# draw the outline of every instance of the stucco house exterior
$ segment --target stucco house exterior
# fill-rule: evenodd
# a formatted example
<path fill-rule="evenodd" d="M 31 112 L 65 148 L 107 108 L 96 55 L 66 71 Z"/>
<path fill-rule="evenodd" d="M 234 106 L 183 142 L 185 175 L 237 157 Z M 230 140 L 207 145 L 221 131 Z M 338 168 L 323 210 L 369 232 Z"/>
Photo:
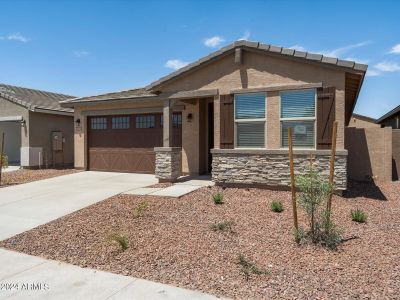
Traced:
<path fill-rule="evenodd" d="M 217 51 L 142 88 L 62 101 L 61 105 L 66 108 L 74 108 L 75 122 L 75 167 L 92 170 L 155 173 L 161 181 L 173 181 L 182 174 L 200 174 L 211 173 L 215 183 L 226 185 L 256 185 L 286 187 L 289 183 L 287 128 L 294 127 L 295 168 L 298 173 L 308 167 L 311 154 L 321 172 L 328 172 L 332 124 L 335 119 L 338 123 L 337 152 L 335 178 L 337 189 L 347 189 L 347 151 L 344 145 L 345 126 L 349 123 L 367 69 L 366 65 L 256 42 L 238 41 Z"/>
<path fill-rule="evenodd" d="M 392 110 L 385 114 L 376 121 L 376 123 L 381 125 L 383 127 L 391 127 L 394 129 L 400 129 L 400 105 L 398 105 L 398 106 L 392 109 Z"/>
<path fill-rule="evenodd" d="M 60 107 L 59 101 L 75 98 L 71 96 L 14 86 L 0 84 L 0 134 L 5 133 L 4 153 L 8 156 L 9 163 L 13 165 L 19 165 L 24 168 L 31 168 L 51 166 L 59 166 L 72 165 L 74 160 L 73 137 L 73 109 Z"/>
<path fill-rule="evenodd" d="M 363 128 L 380 128 L 380 125 L 376 123 L 377 120 L 373 118 L 366 116 L 358 114 L 353 113 L 350 121 L 348 125 L 348 127 Z"/>

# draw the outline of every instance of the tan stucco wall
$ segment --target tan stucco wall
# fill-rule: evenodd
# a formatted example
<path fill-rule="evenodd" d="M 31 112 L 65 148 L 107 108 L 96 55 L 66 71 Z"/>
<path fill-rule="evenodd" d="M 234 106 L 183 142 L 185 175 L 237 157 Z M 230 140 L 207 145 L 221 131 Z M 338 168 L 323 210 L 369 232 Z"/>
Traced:
<path fill-rule="evenodd" d="M 21 146 L 24 147 L 29 147 L 29 114 L 28 110 L 21 106 L 13 103 L 7 100 L 0 98 L 0 117 L 22 116 L 26 123 L 26 126 L 21 126 Z"/>
<path fill-rule="evenodd" d="M 380 124 L 377 124 L 371 121 L 367 121 L 356 116 L 352 116 L 348 125 L 348 127 L 365 128 L 380 128 Z"/>
<path fill-rule="evenodd" d="M 336 108 L 335 113 L 338 126 L 337 149 L 344 149 L 344 145 L 345 91 L 345 72 L 332 68 L 314 64 L 301 62 L 276 56 L 260 54 L 248 51 L 243 51 L 243 63 L 240 67 L 234 63 L 234 54 L 228 55 L 221 59 L 176 80 L 162 86 L 158 89 L 164 92 L 172 92 L 184 90 L 192 90 L 219 89 L 219 94 L 227 94 L 233 89 L 262 87 L 263 86 L 322 82 L 326 86 L 336 86 Z M 279 143 L 279 126 L 276 126 L 276 116 L 267 111 L 270 121 L 274 124 L 268 124 L 267 140 L 271 149 L 278 147 L 277 139 Z M 276 110 L 276 100 L 275 96 L 272 100 L 272 106 L 268 108 Z"/>
<path fill-rule="evenodd" d="M 348 175 L 349 179 L 360 180 L 366 180 L 373 179 L 377 181 L 391 181 L 392 177 L 392 128 L 360 128 L 348 127 L 346 130 L 346 149 L 348 149 Z"/>
<path fill-rule="evenodd" d="M 72 164 L 74 161 L 74 152 L 73 121 L 73 117 L 71 116 L 56 115 L 36 112 L 30 112 L 29 115 L 30 134 L 29 138 L 30 142 L 30 147 L 43 147 L 43 162 L 46 163 L 46 159 L 49 166 L 51 166 L 53 162 L 57 165 L 66 164 Z M 62 152 L 53 153 L 52 148 L 52 131 L 61 131 L 65 140 Z"/>
<path fill-rule="evenodd" d="M 279 92 L 268 92 L 267 95 L 267 149 L 280 149 L 280 110 L 279 112 L 280 104 L 280 97 Z"/>

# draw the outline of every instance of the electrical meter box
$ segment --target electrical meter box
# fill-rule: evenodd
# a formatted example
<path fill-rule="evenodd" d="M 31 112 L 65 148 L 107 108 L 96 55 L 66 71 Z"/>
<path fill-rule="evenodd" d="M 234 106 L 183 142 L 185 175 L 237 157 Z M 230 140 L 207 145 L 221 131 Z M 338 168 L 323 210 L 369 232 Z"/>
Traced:
<path fill-rule="evenodd" d="M 63 136 L 62 132 L 58 131 L 56 132 L 52 132 L 52 150 L 55 151 L 62 151 L 63 149 Z"/>

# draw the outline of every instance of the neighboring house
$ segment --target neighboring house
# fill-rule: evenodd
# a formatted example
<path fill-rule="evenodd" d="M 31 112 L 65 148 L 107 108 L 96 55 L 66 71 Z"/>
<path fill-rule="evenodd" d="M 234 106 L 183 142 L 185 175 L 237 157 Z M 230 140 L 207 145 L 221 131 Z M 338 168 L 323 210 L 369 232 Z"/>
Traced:
<path fill-rule="evenodd" d="M 375 122 L 379 124 L 383 127 L 391 127 L 394 129 L 400 129 L 400 105 L 399 105 L 381 117 Z"/>
<path fill-rule="evenodd" d="M 254 42 L 238 41 L 154 82 L 143 88 L 62 101 L 62 107 L 75 108 L 75 167 L 93 170 L 153 173 L 162 181 L 174 181 L 181 174 L 197 174 L 212 173 L 212 179 L 219 184 L 285 186 L 290 183 L 288 159 L 288 145 L 287 128 L 293 126 L 296 172 L 302 171 L 309 166 L 310 154 L 317 163 L 317 168 L 327 174 L 329 168 L 332 123 L 335 119 L 338 123 L 336 169 L 335 181 L 338 189 L 347 189 L 347 152 L 344 145 L 345 127 L 349 122 L 368 66 L 352 62 Z"/>
<path fill-rule="evenodd" d="M 349 121 L 348 127 L 365 128 L 378 128 L 381 126 L 380 125 L 376 123 L 376 119 L 369 117 L 357 114 L 354 113 L 351 118 L 350 123 Z"/>
<path fill-rule="evenodd" d="M 73 98 L 70 96 L 2 84 L 0 84 L 0 133 L 5 132 L 5 153 L 8 157 L 10 164 L 20 165 L 27 168 L 43 166 L 64 165 L 73 164 L 73 110 L 69 108 L 63 108 L 59 105 L 59 101 Z"/>

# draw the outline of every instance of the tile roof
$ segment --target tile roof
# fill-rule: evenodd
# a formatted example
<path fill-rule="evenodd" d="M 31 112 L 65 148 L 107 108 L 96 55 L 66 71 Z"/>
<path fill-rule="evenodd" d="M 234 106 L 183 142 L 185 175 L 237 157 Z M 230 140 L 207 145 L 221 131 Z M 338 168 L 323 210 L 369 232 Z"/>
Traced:
<path fill-rule="evenodd" d="M 383 115 L 383 116 L 376 120 L 376 123 L 380 123 L 385 120 L 396 114 L 400 112 L 400 105 L 396 107 L 387 113 Z"/>
<path fill-rule="evenodd" d="M 137 89 L 132 89 L 128 90 L 113 92 L 102 94 L 92 96 L 82 97 L 72 99 L 68 99 L 61 102 L 62 103 L 78 103 L 93 102 L 111 100 L 116 100 L 140 98 L 155 97 L 157 97 L 157 94 L 151 93 L 153 92 L 148 91 L 144 88 L 135 88 Z"/>
<path fill-rule="evenodd" d="M 232 51 L 237 48 L 247 48 L 254 49 L 268 53 L 278 54 L 287 57 L 291 57 L 311 62 L 315 62 L 336 67 L 347 69 L 348 71 L 352 71 L 365 73 L 368 67 L 367 65 L 357 63 L 353 61 L 343 60 L 336 58 L 328 57 L 321 54 L 317 54 L 299 51 L 292 49 L 274 46 L 257 42 L 248 41 L 240 40 L 242 41 L 237 41 L 210 54 L 178 70 L 169 74 L 150 84 L 145 89 L 150 90 L 161 84 L 182 74 L 191 70 L 192 69 L 210 61 L 213 59 Z"/>
<path fill-rule="evenodd" d="M 26 88 L 3 84 L 0 84 L 0 97 L 12 102 L 20 105 L 32 111 L 40 110 L 64 113 L 72 113 L 73 109 L 61 107 L 59 102 L 63 100 L 74 98 L 73 96 L 55 93 L 32 89 Z"/>

